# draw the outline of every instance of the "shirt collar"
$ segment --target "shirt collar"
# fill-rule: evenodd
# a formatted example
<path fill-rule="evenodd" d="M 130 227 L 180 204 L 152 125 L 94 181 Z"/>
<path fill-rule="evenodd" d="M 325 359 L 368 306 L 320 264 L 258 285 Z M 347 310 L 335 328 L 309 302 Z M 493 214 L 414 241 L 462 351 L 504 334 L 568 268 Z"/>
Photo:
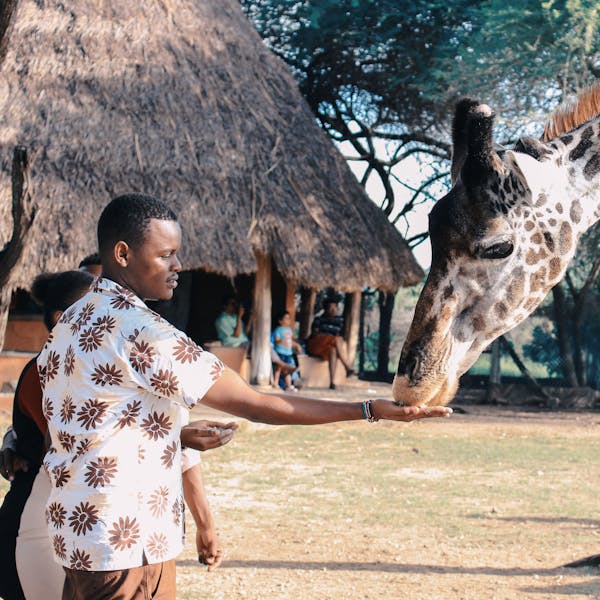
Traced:
<path fill-rule="evenodd" d="M 127 304 L 131 306 L 136 306 L 141 308 L 148 309 L 147 305 L 131 290 L 120 285 L 112 280 L 105 277 L 98 277 L 92 285 L 91 290 L 96 293 L 106 294 L 117 298 L 123 304 Z"/>

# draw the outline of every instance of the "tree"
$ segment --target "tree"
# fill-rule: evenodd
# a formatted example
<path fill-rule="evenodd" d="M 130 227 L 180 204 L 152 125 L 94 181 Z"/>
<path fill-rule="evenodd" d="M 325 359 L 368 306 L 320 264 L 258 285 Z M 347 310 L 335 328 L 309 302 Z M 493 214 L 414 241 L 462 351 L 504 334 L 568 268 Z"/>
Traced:
<path fill-rule="evenodd" d="M 0 349 L 3 345 L 6 325 L 12 290 L 10 283 L 11 275 L 19 263 L 36 214 L 36 206 L 32 199 L 29 172 L 29 163 L 26 148 L 17 145 L 14 150 L 12 166 L 12 214 L 13 224 L 11 238 L 0 252 Z"/>
<path fill-rule="evenodd" d="M 320 124 L 339 145 L 349 161 L 360 164 L 355 170 L 366 189 L 376 188 L 379 205 L 392 222 L 408 231 L 408 217 L 422 204 L 433 201 L 447 181 L 450 152 L 448 124 L 456 98 L 469 94 L 491 104 L 500 115 L 497 138 L 508 145 L 522 135 L 541 134 L 544 117 L 558 102 L 600 76 L 600 10 L 596 2 L 585 0 L 516 0 L 508 4 L 503 0 L 440 2 L 436 1 L 372 0 L 241 0 L 242 5 L 266 42 L 289 65 Z M 423 172 L 420 182 L 409 181 L 404 165 L 410 160 L 418 160 Z M 413 247 L 428 237 L 425 231 L 406 237 Z M 561 329 L 559 335 L 565 356 L 569 354 L 567 340 Z M 379 342 L 384 344 L 389 337 L 384 330 Z M 561 288 L 553 292 L 559 305 Z"/>
<path fill-rule="evenodd" d="M 600 331 L 600 324 L 597 317 L 600 307 L 600 257 L 598 250 L 600 243 L 600 225 L 596 225 L 581 239 L 578 253 L 563 280 L 553 290 L 553 302 L 544 304 L 537 312 L 551 319 L 553 327 L 549 330 L 540 326 L 535 328 L 532 342 L 524 348 L 527 356 L 533 360 L 544 363 L 552 374 L 562 377 L 567 385 L 577 387 L 588 385 L 600 389 L 600 349 L 597 342 Z"/>

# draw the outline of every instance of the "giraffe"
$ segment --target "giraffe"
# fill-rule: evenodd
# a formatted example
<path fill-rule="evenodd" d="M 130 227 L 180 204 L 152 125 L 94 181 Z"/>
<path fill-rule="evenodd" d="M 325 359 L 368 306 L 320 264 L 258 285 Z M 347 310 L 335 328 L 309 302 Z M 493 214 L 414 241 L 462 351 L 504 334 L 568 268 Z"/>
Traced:
<path fill-rule="evenodd" d="M 407 405 L 444 405 L 451 401 L 458 387 L 458 380 L 492 341 L 521 322 L 538 306 L 550 289 L 560 281 L 575 252 L 579 236 L 600 218 L 600 84 L 596 84 L 583 92 L 574 103 L 560 107 L 549 119 L 542 139 L 520 138 L 510 151 L 495 145 L 492 138 L 494 115 L 489 106 L 466 97 L 457 104 L 452 129 L 453 154 L 451 170 L 452 189 L 434 205 L 429 217 L 429 230 L 432 248 L 432 264 L 403 347 L 393 385 L 393 395 L 396 401 Z"/>

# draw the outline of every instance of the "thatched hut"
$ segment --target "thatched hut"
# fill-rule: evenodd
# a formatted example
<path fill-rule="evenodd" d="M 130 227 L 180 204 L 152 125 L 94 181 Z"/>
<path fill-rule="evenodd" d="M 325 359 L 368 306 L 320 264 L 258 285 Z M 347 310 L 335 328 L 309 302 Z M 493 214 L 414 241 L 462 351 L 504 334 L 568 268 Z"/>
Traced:
<path fill-rule="evenodd" d="M 10 163 L 14 144 L 26 145 L 31 155 L 33 196 L 39 206 L 31 240 L 11 278 L 9 286 L 27 288 L 37 272 L 71 268 L 95 247 L 95 224 L 103 206 L 117 193 L 140 191 L 161 197 L 173 205 L 183 224 L 183 267 L 230 277 L 255 273 L 255 345 L 265 347 L 270 321 L 270 273 L 272 265 L 286 280 L 313 290 L 328 285 L 353 292 L 367 285 L 389 290 L 418 281 L 422 274 L 403 240 L 377 207 L 366 197 L 341 156 L 318 126 L 285 65 L 266 48 L 235 0 L 174 0 L 129 2 L 81 0 L 71 2 L 20 0 L 12 17 L 6 53 L 0 69 L 0 247 L 6 242 L 10 227 Z M 265 369 L 258 350 L 254 375 L 260 378 Z"/>

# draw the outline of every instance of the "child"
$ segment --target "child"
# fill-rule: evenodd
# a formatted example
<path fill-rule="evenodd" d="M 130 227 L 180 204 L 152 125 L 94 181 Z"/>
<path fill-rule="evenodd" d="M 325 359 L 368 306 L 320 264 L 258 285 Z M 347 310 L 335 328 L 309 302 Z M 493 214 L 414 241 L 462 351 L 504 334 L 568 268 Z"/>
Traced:
<path fill-rule="evenodd" d="M 275 351 L 283 363 L 295 367 L 295 362 L 293 356 L 293 349 L 302 354 L 302 348 L 293 338 L 290 315 L 287 311 L 283 311 L 278 316 L 277 320 L 278 324 L 273 333 Z M 291 372 L 284 373 L 285 391 L 298 391 L 296 387 L 293 385 Z M 275 364 L 274 381 L 274 386 L 277 387 L 282 373 L 282 366 Z"/>

